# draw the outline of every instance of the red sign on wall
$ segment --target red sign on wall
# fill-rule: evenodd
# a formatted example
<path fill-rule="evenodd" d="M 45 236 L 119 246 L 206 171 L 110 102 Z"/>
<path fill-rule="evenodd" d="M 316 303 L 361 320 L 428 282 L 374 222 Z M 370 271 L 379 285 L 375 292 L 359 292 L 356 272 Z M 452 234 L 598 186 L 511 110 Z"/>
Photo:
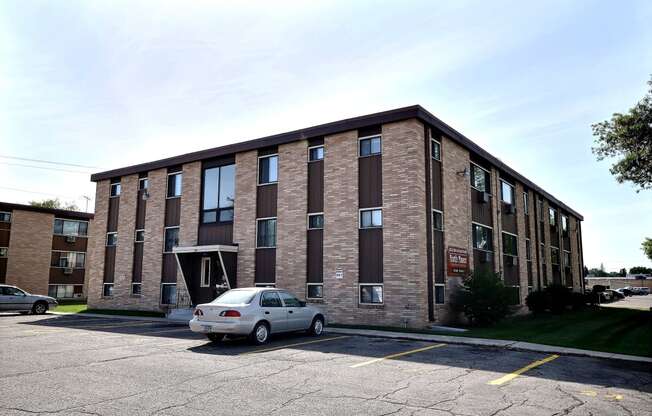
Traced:
<path fill-rule="evenodd" d="M 449 276 L 467 276 L 469 268 L 469 258 L 467 249 L 456 247 L 448 247 L 447 252 L 447 270 Z"/>

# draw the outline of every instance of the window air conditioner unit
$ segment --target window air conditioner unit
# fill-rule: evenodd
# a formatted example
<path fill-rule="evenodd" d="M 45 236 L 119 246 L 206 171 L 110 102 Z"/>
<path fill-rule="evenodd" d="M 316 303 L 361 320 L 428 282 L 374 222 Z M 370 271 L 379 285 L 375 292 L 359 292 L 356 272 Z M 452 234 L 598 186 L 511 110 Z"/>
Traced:
<path fill-rule="evenodd" d="M 487 251 L 481 251 L 480 254 L 480 262 L 483 263 L 489 263 L 491 260 L 491 253 Z"/>
<path fill-rule="evenodd" d="M 72 235 L 68 235 L 67 237 L 66 235 L 65 241 L 69 243 L 75 243 L 76 241 L 76 236 Z"/>
<path fill-rule="evenodd" d="M 478 202 L 483 203 L 489 203 L 490 199 L 490 194 L 486 192 L 480 192 L 478 195 Z"/>
<path fill-rule="evenodd" d="M 71 275 L 73 272 L 73 268 L 71 268 L 67 267 L 69 268 L 64 268 L 63 274 L 64 273 L 66 275 Z"/>

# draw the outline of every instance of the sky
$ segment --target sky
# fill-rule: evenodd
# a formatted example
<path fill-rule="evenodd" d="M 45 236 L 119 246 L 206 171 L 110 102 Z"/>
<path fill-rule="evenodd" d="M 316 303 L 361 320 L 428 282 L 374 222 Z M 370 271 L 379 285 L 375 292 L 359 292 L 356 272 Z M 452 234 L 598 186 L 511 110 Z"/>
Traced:
<path fill-rule="evenodd" d="M 589 268 L 603 264 L 608 271 L 640 265 L 652 266 L 639 247 L 645 236 L 652 237 L 652 191 L 637 192 L 631 184 L 618 184 L 609 173 L 610 161 L 597 162 L 591 151 L 593 138 L 590 125 L 630 108 L 644 96 L 652 70 L 652 1 L 492 1 L 303 2 L 161 1 L 53 1 L 7 0 L 0 2 L 0 200 L 21 203 L 55 196 L 86 209 L 84 195 L 91 198 L 89 210 L 93 209 L 94 186 L 88 173 L 135 164 L 341 119 L 414 104 L 421 105 L 583 215 L 584 261 Z M 79 166 L 57 165 L 15 158 L 51 161 Z"/>

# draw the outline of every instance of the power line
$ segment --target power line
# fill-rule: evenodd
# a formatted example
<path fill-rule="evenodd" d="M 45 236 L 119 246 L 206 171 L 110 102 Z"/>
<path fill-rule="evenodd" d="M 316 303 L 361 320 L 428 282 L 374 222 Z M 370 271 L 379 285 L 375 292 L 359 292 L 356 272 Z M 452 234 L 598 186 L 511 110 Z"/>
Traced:
<path fill-rule="evenodd" d="M 40 159 L 35 159 L 19 157 L 3 155 L 0 155 L 0 158 L 11 159 L 25 161 L 43 163 L 57 165 L 75 167 L 94 169 L 99 169 L 98 167 L 85 165 L 76 164 L 60 162 L 44 160 Z"/>
<path fill-rule="evenodd" d="M 90 172 L 77 170 L 65 169 L 56 168 L 31 165 L 13 163 L 0 161 L 0 164 L 8 165 L 11 166 L 31 168 L 46 170 L 65 172 L 71 173 L 75 173 L 87 175 L 90 175 Z"/>
<path fill-rule="evenodd" d="M 67 195 L 56 194 L 44 192 L 32 191 L 21 189 L 8 187 L 0 186 L 0 189 L 10 190 L 13 191 L 26 193 L 42 195 L 46 195 L 64 198 L 69 199 L 78 199 L 82 197 L 65 196 Z"/>

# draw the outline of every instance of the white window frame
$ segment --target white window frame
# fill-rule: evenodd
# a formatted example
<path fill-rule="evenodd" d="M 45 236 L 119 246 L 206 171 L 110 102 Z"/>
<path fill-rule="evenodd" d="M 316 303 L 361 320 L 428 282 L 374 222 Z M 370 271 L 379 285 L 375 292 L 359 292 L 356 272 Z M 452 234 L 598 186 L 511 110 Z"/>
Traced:
<path fill-rule="evenodd" d="M 256 180 L 257 186 L 265 186 L 275 184 L 279 183 L 278 182 L 278 176 L 279 170 L 280 158 L 278 153 L 274 153 L 272 154 L 262 155 L 257 157 Z M 275 155 L 277 158 L 277 180 L 264 183 L 260 183 L 260 160 L 266 158 L 274 157 Z"/>
<path fill-rule="evenodd" d="M 121 183 L 119 180 L 118 182 L 112 183 L 110 183 L 109 193 L 109 197 L 112 198 L 120 197 L 121 193 Z M 113 195 L 113 188 L 115 187 L 119 187 L 119 193 L 118 191 L 116 195 Z"/>
<path fill-rule="evenodd" d="M 323 144 L 321 145 L 309 146 L 308 149 L 308 153 L 307 158 L 308 156 L 308 162 L 314 162 L 323 161 L 325 157 L 325 149 Z M 316 149 L 317 148 L 321 148 L 323 149 L 322 152 L 323 155 L 321 159 L 313 159 L 315 160 L 310 159 L 311 151 L 312 149 Z"/>
<path fill-rule="evenodd" d="M 442 162 L 441 161 L 442 146 L 441 141 L 437 140 L 431 135 L 431 144 L 430 151 L 431 155 L 430 155 L 432 159 Z M 432 142 L 434 142 L 438 144 L 439 148 L 439 158 L 434 157 L 434 155 L 432 151 Z"/>
<path fill-rule="evenodd" d="M 261 249 L 268 248 L 276 248 L 276 244 L 277 242 L 276 240 L 274 246 L 258 246 L 258 232 L 259 226 L 258 226 L 260 221 L 269 220 L 276 220 L 277 229 L 276 230 L 276 237 L 278 237 L 278 222 L 277 217 L 266 217 L 262 218 L 257 218 L 256 221 L 256 231 L 255 240 L 256 248 L 263 248 Z M 277 240 L 277 238 L 274 239 Z"/>
<path fill-rule="evenodd" d="M 569 218 L 567 215 L 563 214 L 560 215 L 561 219 L 560 221 L 561 225 L 561 228 L 562 232 L 569 232 Z"/>
<path fill-rule="evenodd" d="M 160 296 L 159 301 L 160 305 L 174 305 L 171 303 L 163 303 L 163 286 L 170 286 L 172 285 L 176 287 L 178 285 L 175 283 L 161 283 L 160 285 L 161 287 L 160 292 Z M 176 294 L 175 292 L 175 296 L 176 298 Z"/>
<path fill-rule="evenodd" d="M 505 231 L 500 232 L 503 234 L 506 234 L 512 236 L 516 238 L 516 253 L 515 255 L 507 253 L 505 253 L 504 248 L 504 244 L 502 241 L 502 234 L 501 237 L 501 242 L 502 250 L 502 254 L 505 255 L 513 257 L 518 258 L 518 251 L 519 253 L 518 246 L 518 235 Z"/>
<path fill-rule="evenodd" d="M 0 255 L 0 258 L 8 258 L 8 247 L 0 247 L 0 253 L 3 249 L 5 253 L 4 255 Z"/>
<path fill-rule="evenodd" d="M 254 286 L 257 287 L 263 287 L 276 288 L 276 283 L 255 283 Z"/>
<path fill-rule="evenodd" d="M 7 223 L 11 223 L 12 221 L 12 212 L 6 211 L 0 211 L 0 214 L 8 215 L 9 216 L 9 220 L 8 221 L 2 220 L 0 220 L 0 222 Z"/>
<path fill-rule="evenodd" d="M 180 226 L 176 225 L 178 226 L 170 226 L 164 227 L 163 243 L 163 247 L 162 247 L 164 255 L 165 254 L 169 254 L 174 252 L 172 251 L 165 251 L 166 245 L 166 234 L 168 229 L 178 229 L 180 232 Z M 175 245 L 173 248 L 176 247 Z M 178 236 L 179 238 L 179 233 Z"/>
<path fill-rule="evenodd" d="M 183 171 L 181 170 L 179 171 L 171 172 L 167 173 L 166 178 L 166 199 L 172 199 L 181 198 L 181 197 L 183 193 Z M 176 175 L 181 175 L 181 185 L 180 194 L 178 195 L 173 196 L 169 196 L 169 177 L 172 176 L 178 176 Z"/>
<path fill-rule="evenodd" d="M 149 178 L 147 177 L 141 177 L 143 178 L 139 178 L 138 189 L 139 190 L 148 190 L 149 188 Z M 143 181 L 147 183 L 147 186 L 145 187 L 142 186 Z"/>
<path fill-rule="evenodd" d="M 131 282 L 130 292 L 130 296 L 136 296 L 141 297 L 142 295 L 142 282 Z M 141 292 L 139 293 L 134 293 L 134 290 L 133 290 L 135 286 L 139 286 L 141 288 Z"/>
<path fill-rule="evenodd" d="M 516 187 L 507 181 L 502 178 L 498 180 L 501 182 L 500 197 L 501 202 L 510 205 L 515 205 L 515 199 Z M 508 202 L 503 199 L 503 192 L 502 187 L 503 183 L 511 188 L 512 201 Z"/>
<path fill-rule="evenodd" d="M 484 191 L 477 188 L 473 185 L 472 184 L 470 185 L 472 189 L 474 189 L 479 192 L 483 192 L 488 194 L 490 195 L 494 195 L 491 191 L 492 186 L 491 185 L 491 173 L 490 171 L 475 163 L 471 161 L 470 164 L 480 169 L 489 174 L 489 183 L 484 185 L 486 189 Z M 472 179 L 473 177 L 473 172 L 470 172 L 470 175 Z"/>
<path fill-rule="evenodd" d="M 557 225 L 558 219 L 557 221 L 558 215 L 557 211 L 555 208 L 549 207 L 548 211 L 549 225 L 553 227 L 556 227 Z M 551 215 L 552 213 L 552 217 L 551 219 Z"/>
<path fill-rule="evenodd" d="M 57 299 L 73 299 L 75 298 L 75 294 L 74 292 L 75 286 L 83 286 L 83 285 L 64 283 L 57 283 L 53 284 L 48 284 L 48 296 L 50 291 L 50 287 L 54 287 L 53 286 L 58 288 L 60 286 L 71 286 L 72 288 L 72 292 L 70 297 L 65 297 L 53 296 Z M 58 296 L 58 293 L 54 294 Z"/>
<path fill-rule="evenodd" d="M 384 305 L 385 296 L 384 289 L 384 283 L 359 283 L 358 286 L 358 304 L 361 305 Z M 361 298 L 362 288 L 364 286 L 381 286 L 382 288 L 382 302 L 371 303 L 367 302 L 362 302 Z"/>
<path fill-rule="evenodd" d="M 529 197 L 528 192 L 523 192 L 524 213 L 525 215 L 529 215 Z"/>
<path fill-rule="evenodd" d="M 324 288 L 323 287 L 324 286 L 323 282 L 321 283 L 307 283 L 306 286 L 306 299 L 322 300 L 324 299 L 323 292 Z M 311 286 L 322 286 L 322 293 L 322 297 L 310 297 L 309 294 L 310 293 L 309 288 Z"/>
<path fill-rule="evenodd" d="M 206 287 L 210 287 L 211 265 L 211 258 L 205 256 L 201 258 L 200 284 L 200 287 L 204 288 Z M 206 275 L 206 263 L 208 263 L 208 278 L 207 282 L 205 279 Z"/>
<path fill-rule="evenodd" d="M 472 225 L 472 230 L 471 241 L 472 249 L 475 250 L 483 251 L 492 253 L 494 252 L 493 247 L 494 240 L 495 236 L 494 235 L 494 230 L 492 226 L 490 226 L 480 223 L 472 221 L 471 223 Z M 492 234 L 492 245 L 491 243 L 492 248 L 491 250 L 487 250 L 479 248 L 474 247 L 473 244 L 473 225 L 475 225 L 486 228 L 491 230 Z"/>
<path fill-rule="evenodd" d="M 106 233 L 105 244 L 106 247 L 116 247 L 118 243 L 118 232 L 116 231 L 114 232 L 108 232 Z M 111 245 L 108 244 L 109 240 L 109 235 L 115 235 L 115 244 L 111 244 Z"/>
<path fill-rule="evenodd" d="M 73 253 L 75 256 L 74 261 L 72 266 L 65 267 L 59 266 L 49 266 L 52 268 L 58 268 L 63 269 L 67 268 L 78 269 L 85 269 L 86 259 L 86 252 L 80 251 L 58 250 L 52 250 L 53 253 Z M 84 266 L 82 267 L 76 267 L 75 265 L 77 262 L 77 255 L 79 254 L 83 254 L 84 256 Z"/>
<path fill-rule="evenodd" d="M 358 138 L 357 147 L 358 158 L 368 157 L 378 155 L 382 155 L 383 153 L 383 145 L 382 132 L 381 134 L 367 135 L 369 136 L 360 137 Z M 372 139 L 374 138 L 379 138 L 380 140 L 380 152 L 378 153 L 371 153 L 368 155 L 361 155 L 361 151 L 360 153 L 361 148 L 360 143 L 362 140 Z"/>
<path fill-rule="evenodd" d="M 382 229 L 384 226 L 384 221 L 383 208 L 381 207 L 373 207 L 371 208 L 363 208 L 359 209 L 359 213 L 358 217 L 359 219 L 358 223 L 359 229 Z M 381 225 L 379 226 L 362 227 L 362 213 L 368 211 L 375 211 L 380 209 L 381 213 Z M 373 219 L 373 215 L 372 213 L 372 217 Z"/>
<path fill-rule="evenodd" d="M 114 287 L 114 283 L 112 283 L 104 282 L 102 288 L 102 298 L 111 298 L 114 296 L 113 291 Z M 112 286 L 111 294 L 109 295 L 105 295 L 105 287 L 108 285 Z"/>
<path fill-rule="evenodd" d="M 83 220 L 71 219 L 55 217 L 52 224 L 53 224 L 53 229 L 54 231 L 54 227 L 57 220 L 64 221 L 82 223 L 87 223 L 86 228 L 87 232 L 86 235 L 82 235 L 78 233 L 74 234 L 55 233 L 53 230 L 53 235 L 66 237 L 68 236 L 72 236 L 80 238 L 88 238 L 89 222 L 88 220 Z M 63 228 L 62 226 L 62 230 L 63 232 Z M 79 226 L 78 229 L 79 231 Z"/>
<path fill-rule="evenodd" d="M 441 287 L 444 291 L 444 301 L 442 302 L 437 302 L 437 300 L 436 293 L 433 293 L 433 298 L 435 305 L 442 305 L 446 303 L 446 284 L 444 283 L 434 283 L 435 291 L 437 287 Z"/>
<path fill-rule="evenodd" d="M 310 230 L 323 230 L 323 226 L 320 228 L 315 228 L 310 226 L 310 217 L 320 215 L 323 217 L 324 217 L 324 213 L 322 212 L 318 212 L 314 213 L 311 213 L 307 214 L 307 229 Z M 323 222 L 325 223 L 325 218 L 323 218 Z"/>
<path fill-rule="evenodd" d="M 145 239 L 145 229 L 135 229 L 134 234 L 134 242 L 137 243 L 144 243 Z M 143 236 L 143 239 L 139 241 L 137 237 L 139 232 L 142 232 Z"/>
<path fill-rule="evenodd" d="M 442 214 L 441 215 L 442 221 L 442 225 L 441 229 L 439 229 L 435 228 L 435 227 L 434 214 L 431 219 L 433 224 L 433 230 L 443 232 L 444 230 L 444 215 L 443 211 L 435 209 L 432 209 L 433 214 L 436 213 Z"/>

